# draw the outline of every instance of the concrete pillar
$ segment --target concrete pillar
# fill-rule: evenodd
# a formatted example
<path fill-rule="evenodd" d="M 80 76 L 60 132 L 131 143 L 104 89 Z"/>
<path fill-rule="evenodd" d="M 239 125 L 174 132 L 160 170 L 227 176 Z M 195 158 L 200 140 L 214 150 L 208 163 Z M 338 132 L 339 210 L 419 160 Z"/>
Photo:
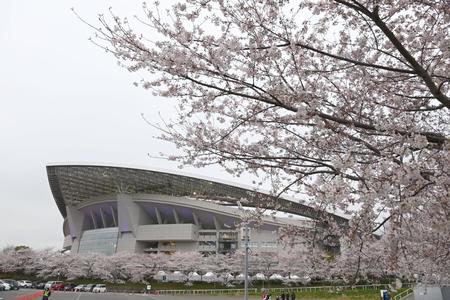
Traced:
<path fill-rule="evenodd" d="M 143 208 L 138 205 L 133 199 L 133 196 L 129 194 L 118 194 L 117 197 L 118 222 L 119 232 L 119 238 L 117 248 L 117 252 L 123 251 L 136 252 L 136 237 L 139 227 L 139 225 L 152 223 L 148 215 Z"/>
<path fill-rule="evenodd" d="M 213 219 L 214 225 L 216 230 L 220 230 L 221 228 L 221 226 L 218 221 L 216 217 L 214 216 L 213 215 Z"/>
<path fill-rule="evenodd" d="M 73 206 L 66 206 L 67 218 L 69 226 L 70 235 L 74 238 L 80 238 L 82 233 L 83 226 L 84 220 L 84 214 L 75 207 Z"/>
<path fill-rule="evenodd" d="M 118 194 L 117 197 L 118 222 L 119 232 L 122 233 L 127 232 L 131 232 L 134 236 L 137 229 L 138 224 L 137 219 L 138 214 L 139 216 L 139 210 L 138 205 L 134 203 L 131 195 L 127 194 Z"/>
<path fill-rule="evenodd" d="M 78 253 L 79 243 L 80 240 L 82 235 L 83 230 L 84 218 L 84 214 L 74 206 L 66 206 L 67 218 L 68 223 L 69 227 L 70 235 L 72 238 L 72 242 L 71 251 L 74 253 Z"/>
<path fill-rule="evenodd" d="M 198 226 L 200 228 L 201 226 L 199 222 L 198 218 L 195 212 L 193 210 L 192 214 L 194 222 L 194 224 Z"/>

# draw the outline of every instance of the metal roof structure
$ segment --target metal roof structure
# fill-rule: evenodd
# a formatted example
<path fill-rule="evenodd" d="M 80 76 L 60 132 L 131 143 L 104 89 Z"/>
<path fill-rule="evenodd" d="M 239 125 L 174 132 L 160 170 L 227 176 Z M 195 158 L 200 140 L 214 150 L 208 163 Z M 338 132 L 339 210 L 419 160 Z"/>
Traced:
<path fill-rule="evenodd" d="M 135 194 L 139 193 L 152 194 L 160 194 L 191 197 L 208 201 L 214 201 L 223 205 L 238 205 L 238 201 L 244 206 L 270 209 L 316 219 L 324 215 L 333 219 L 339 224 L 347 224 L 348 220 L 338 215 L 327 212 L 320 212 L 309 206 L 292 201 L 285 198 L 275 197 L 266 192 L 256 191 L 234 184 L 226 183 L 211 179 L 171 172 L 130 167 L 77 164 L 47 165 L 47 174 L 52 193 L 60 212 L 64 218 L 67 216 L 66 205 L 77 205 L 94 197 L 123 193 Z"/>

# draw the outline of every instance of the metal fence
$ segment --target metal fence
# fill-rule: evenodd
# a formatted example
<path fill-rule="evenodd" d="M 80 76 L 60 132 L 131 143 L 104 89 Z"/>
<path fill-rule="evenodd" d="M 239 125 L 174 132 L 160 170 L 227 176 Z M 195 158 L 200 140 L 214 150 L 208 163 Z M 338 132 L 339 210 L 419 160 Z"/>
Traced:
<path fill-rule="evenodd" d="M 371 289 L 384 289 L 388 287 L 388 284 L 373 284 L 369 285 L 354 285 L 332 286 L 318 286 L 300 287 L 272 288 L 269 290 L 276 292 L 288 291 L 293 292 L 311 292 L 321 290 L 337 291 L 353 289 L 360 289 L 364 290 Z"/>
<path fill-rule="evenodd" d="M 200 289 L 198 290 L 157 290 L 156 293 L 162 295 L 162 294 L 177 295 L 188 295 L 186 294 L 193 295 L 222 295 L 226 294 L 227 295 L 242 294 L 244 293 L 244 289 Z M 248 289 L 249 293 L 257 293 L 259 289 L 255 288 L 250 288 L 252 289 Z"/>
<path fill-rule="evenodd" d="M 395 300 L 401 300 L 407 297 L 413 293 L 413 290 L 410 288 L 396 295 L 391 299 Z"/>
<path fill-rule="evenodd" d="M 332 286 L 320 286 L 298 287 L 293 287 L 271 288 L 270 289 L 271 292 L 312 292 L 321 290 L 334 291 L 357 289 L 367 290 L 372 289 L 387 289 L 389 284 L 372 284 L 370 285 L 354 285 Z M 159 290 L 156 292 L 160 294 L 179 295 L 185 295 L 189 294 L 194 295 L 201 295 L 224 294 L 243 294 L 245 289 L 199 289 L 197 290 Z M 257 288 L 248 289 L 249 293 L 258 293 L 259 289 Z"/>

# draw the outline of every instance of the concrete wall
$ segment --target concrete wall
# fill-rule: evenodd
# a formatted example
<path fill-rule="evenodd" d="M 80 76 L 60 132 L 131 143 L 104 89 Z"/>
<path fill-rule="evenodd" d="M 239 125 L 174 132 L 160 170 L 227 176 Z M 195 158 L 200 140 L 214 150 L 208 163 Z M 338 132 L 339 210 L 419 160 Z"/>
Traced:
<path fill-rule="evenodd" d="M 441 286 L 442 297 L 443 295 L 443 300 L 450 300 L 450 286 L 444 286 L 442 288 Z"/>
<path fill-rule="evenodd" d="M 184 252 L 191 251 L 196 251 L 197 249 L 198 244 L 196 241 L 192 242 L 183 242 L 177 241 L 175 247 L 176 251 L 180 251 Z"/>
<path fill-rule="evenodd" d="M 277 236 L 275 232 L 264 230 L 251 228 L 250 231 L 249 236 L 250 234 L 250 241 L 256 242 L 269 241 L 277 241 Z"/>
<path fill-rule="evenodd" d="M 138 241 L 193 241 L 198 239 L 198 226 L 191 224 L 166 224 L 168 225 L 160 224 L 154 224 L 150 225 L 143 225 L 139 226 L 136 237 Z"/>
<path fill-rule="evenodd" d="M 72 241 L 72 236 L 70 235 L 66 235 L 68 236 L 65 236 L 62 249 L 71 249 L 73 240 Z"/>
<path fill-rule="evenodd" d="M 441 287 L 440 286 L 420 285 L 419 285 L 414 288 L 414 300 L 447 300 L 445 299 L 444 299 L 441 291 Z"/>
<path fill-rule="evenodd" d="M 136 249 L 136 239 L 134 235 L 130 232 L 126 232 L 124 233 L 120 233 L 119 235 L 118 242 L 116 250 L 116 252 L 130 252 L 132 253 L 137 252 Z"/>

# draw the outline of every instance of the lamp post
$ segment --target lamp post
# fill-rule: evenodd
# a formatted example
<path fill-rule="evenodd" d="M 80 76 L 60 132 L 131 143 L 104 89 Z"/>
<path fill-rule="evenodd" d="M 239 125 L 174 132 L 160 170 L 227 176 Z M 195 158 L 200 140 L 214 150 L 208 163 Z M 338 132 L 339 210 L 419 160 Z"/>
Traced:
<path fill-rule="evenodd" d="M 245 251 L 244 270 L 244 300 L 248 300 L 248 260 L 249 244 L 248 229 L 248 225 L 246 221 L 244 228 L 245 244 Z"/>
<path fill-rule="evenodd" d="M 248 263 L 249 249 L 248 222 L 248 218 L 241 218 L 244 222 L 244 245 L 245 249 L 244 268 L 244 300 L 248 300 Z M 240 201 L 237 201 L 238 208 L 244 213 L 244 209 Z"/>

